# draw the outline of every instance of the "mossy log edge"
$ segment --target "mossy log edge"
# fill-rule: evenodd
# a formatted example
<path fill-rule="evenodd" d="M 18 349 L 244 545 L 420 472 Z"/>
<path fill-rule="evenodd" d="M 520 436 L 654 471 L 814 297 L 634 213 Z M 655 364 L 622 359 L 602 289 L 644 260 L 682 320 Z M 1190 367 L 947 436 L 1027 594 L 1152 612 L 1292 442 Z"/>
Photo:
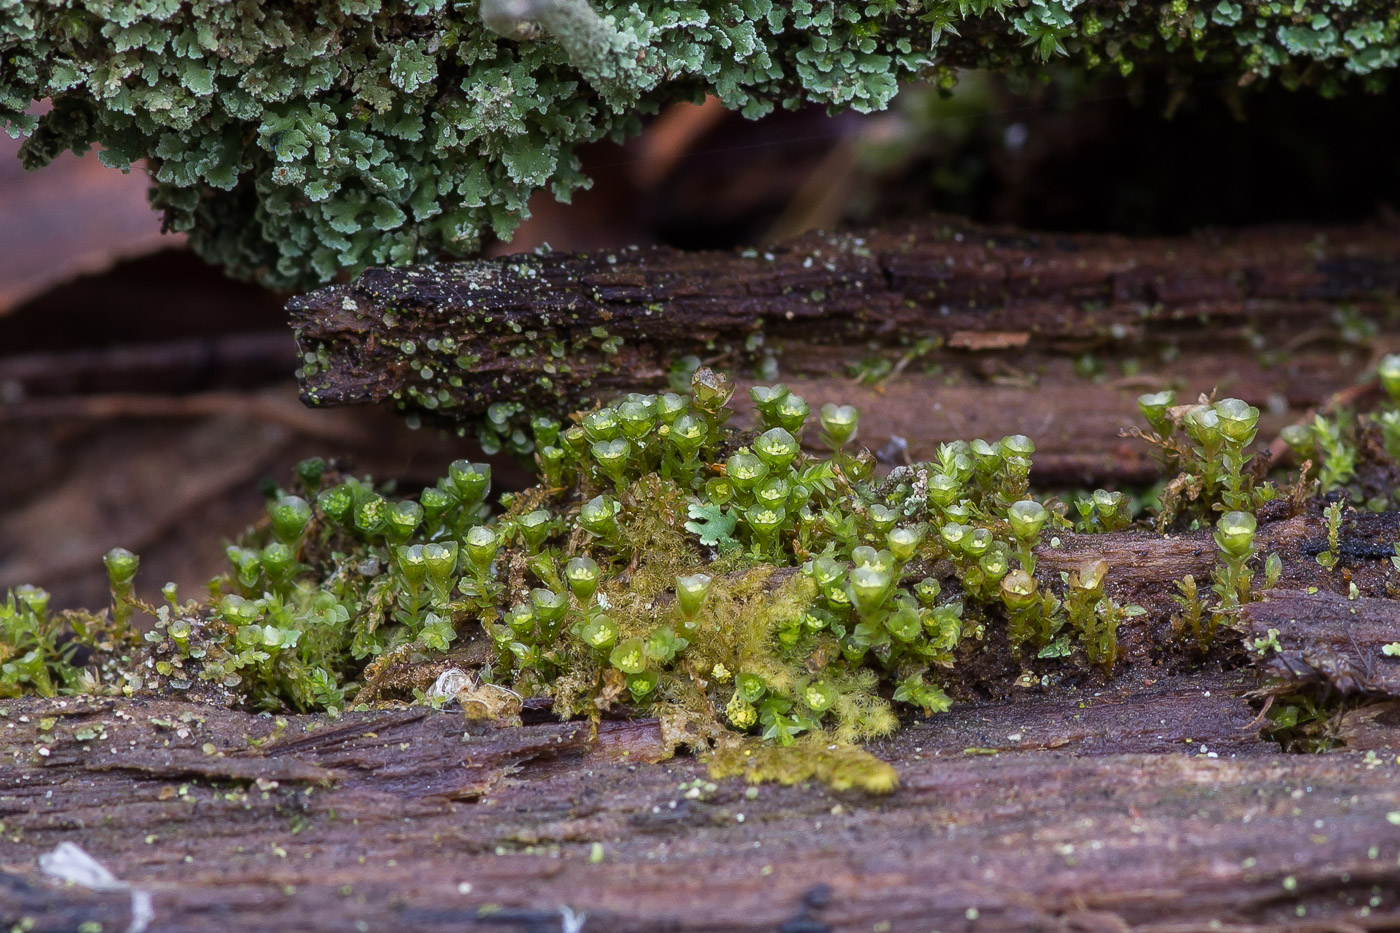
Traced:
<path fill-rule="evenodd" d="M 834 400 L 862 408 L 862 441 L 875 450 L 897 435 L 900 455 L 927 460 L 941 440 L 1023 432 L 1037 440 L 1037 481 L 1064 484 L 1151 481 L 1155 468 L 1145 447 L 1123 443 L 1118 433 L 1135 422 L 1135 395 L 1174 384 L 1190 393 L 1218 389 L 1264 408 L 1266 435 L 1353 383 L 1372 349 L 1397 343 L 1393 310 L 1400 304 L 1400 232 L 1384 228 L 1250 230 L 1173 239 L 1033 234 L 934 220 L 839 235 L 816 233 L 770 248 L 689 253 L 663 248 L 538 255 L 365 272 L 357 280 L 293 298 L 288 307 L 303 359 L 303 400 L 312 405 L 390 403 L 412 416 L 455 427 L 476 423 L 493 403 L 509 402 L 559 416 L 625 392 L 664 389 L 672 364 L 687 354 L 744 376 L 771 355 L 779 378 L 815 405 Z M 1339 313 L 1373 322 L 1368 345 L 1357 346 L 1336 322 Z M 1122 375 L 1107 371 L 1103 361 L 1124 362 Z M 879 377 L 852 380 L 851 371 Z"/>
<path fill-rule="evenodd" d="M 149 930 L 602 930 L 613 931 L 1100 930 L 1383 930 L 1400 926 L 1400 716 L 1395 715 L 1396 665 L 1380 648 L 1400 635 L 1390 562 L 1371 555 L 1369 536 L 1396 516 L 1354 516 L 1345 524 L 1342 563 L 1325 572 L 1307 555 L 1322 524 L 1301 514 L 1264 524 L 1259 544 L 1288 553 L 1282 585 L 1244 611 L 1245 638 L 1279 629 L 1278 649 L 1238 670 L 1176 674 L 1139 664 L 1102 689 L 1036 689 L 1004 703 L 963 705 L 870 747 L 899 771 L 900 785 L 890 796 L 872 797 L 811 784 L 750 789 L 737 779 L 710 782 L 705 763 L 688 755 L 661 761 L 666 746 L 656 721 L 542 722 L 507 728 L 465 721 L 457 712 L 408 709 L 274 718 L 162 698 L 90 698 L 0 700 L 0 837 L 0 926 L 39 932 L 131 928 L 134 891 L 150 897 Z M 1263 673 L 1290 689 L 1312 688 L 1387 702 L 1361 707 L 1339 725 L 1350 745 L 1324 755 L 1289 755 L 1260 736 L 1254 693 Z M 1044 557 L 1046 568 L 1090 554 L 1137 560 L 1138 577 L 1122 585 L 1142 594 L 1210 559 L 1205 533 L 1171 539 L 1125 532 L 1068 539 Z M 41 857 L 68 841 L 104 863 L 119 882 L 98 891 L 60 882 L 40 869 Z M 1124 641 L 1163 631 L 1162 611 L 1154 609 Z"/>

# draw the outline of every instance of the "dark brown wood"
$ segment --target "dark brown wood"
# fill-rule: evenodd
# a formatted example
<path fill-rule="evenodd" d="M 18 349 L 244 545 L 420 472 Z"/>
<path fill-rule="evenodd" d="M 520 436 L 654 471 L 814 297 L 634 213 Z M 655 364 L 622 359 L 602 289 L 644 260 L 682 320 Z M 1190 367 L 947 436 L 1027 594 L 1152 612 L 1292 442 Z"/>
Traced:
<path fill-rule="evenodd" d="M 43 875 L 38 860 L 63 842 L 77 844 L 152 902 L 151 930 L 412 930 L 608 931 L 1131 930 L 1314 930 L 1383 930 L 1400 926 L 1400 788 L 1393 761 L 1368 766 L 1360 752 L 1290 757 L 1256 736 L 1250 706 L 1237 696 L 1253 679 L 1236 674 L 1177 678 L 956 711 L 910 727 L 872 749 L 897 767 L 902 785 L 888 797 L 833 793 L 818 786 L 746 788 L 737 778 L 710 783 L 704 762 L 685 757 L 653 764 L 661 744 L 655 722 L 603 723 L 595 740 L 586 724 L 549 724 L 500 728 L 465 722 L 458 713 L 417 710 L 270 719 L 163 700 L 6 701 L 0 786 L 0 923 L 44 933 L 96 922 L 109 931 L 128 928 L 131 890 L 87 891 Z"/>
<path fill-rule="evenodd" d="M 414 413 L 454 424 L 476 417 L 491 403 L 514 400 L 561 413 L 625 391 L 664 388 L 671 363 L 687 353 L 743 373 L 771 354 L 781 379 L 815 403 L 838 399 L 864 408 L 862 438 L 874 450 L 898 434 L 914 458 L 928 457 L 939 440 L 1020 432 L 1038 440 L 1038 474 L 1050 483 L 1151 478 L 1151 458 L 1117 434 L 1133 422 L 1136 395 L 1176 383 L 1184 395 L 1218 388 L 1266 409 L 1263 431 L 1271 431 L 1355 380 L 1373 354 L 1394 340 L 1382 317 L 1400 286 L 1400 234 L 1389 229 L 1267 230 L 1166 239 L 1018 234 L 939 221 L 851 234 L 813 234 L 779 246 L 731 253 L 684 253 L 663 248 L 521 257 L 364 273 L 358 280 L 293 299 L 289 307 L 302 351 L 320 359 L 303 378 L 303 397 L 312 404 L 395 403 Z M 1338 311 L 1381 322 L 1378 342 L 1338 329 Z M 849 377 L 852 368 L 874 375 L 873 359 L 893 369 L 871 386 Z"/>
<path fill-rule="evenodd" d="M 808 785 L 749 789 L 738 779 L 712 780 L 703 758 L 665 758 L 666 746 L 654 720 L 493 725 L 423 708 L 275 718 L 151 697 L 0 700 L 0 930 L 128 929 L 136 890 L 150 896 L 152 931 L 298 929 L 707 931 L 1028 930 L 1400 930 L 1400 733 L 1394 660 L 1377 656 L 1399 634 L 1400 604 L 1389 598 L 1396 573 L 1378 543 L 1397 516 L 1346 515 L 1339 566 L 1325 571 L 1314 557 L 1327 532 L 1320 516 L 1281 510 L 1260 524 L 1260 556 L 1277 551 L 1286 563 L 1280 587 L 1248 607 L 1232 653 L 1236 670 L 1185 673 L 1193 649 L 1170 631 L 1170 582 L 1191 571 L 1208 578 L 1214 558 L 1208 531 L 1168 538 L 1146 534 L 1068 535 L 1040 549 L 1040 575 L 1048 582 L 1085 559 L 1110 559 L 1113 593 L 1151 609 L 1120 634 L 1126 657 L 1112 684 L 1076 687 L 1056 676 L 1003 690 L 1000 702 L 965 703 L 869 747 L 898 770 L 900 786 L 884 798 Z M 1331 688 L 1390 700 L 1350 712 L 1337 731 L 1348 745 L 1323 755 L 1289 755 L 1260 735 L 1260 671 L 1300 689 Z M 85 890 L 44 874 L 39 860 L 65 842 L 82 847 L 128 887 Z M 1238 643 L 1277 628 L 1282 651 L 1266 653 L 1262 670 Z"/>

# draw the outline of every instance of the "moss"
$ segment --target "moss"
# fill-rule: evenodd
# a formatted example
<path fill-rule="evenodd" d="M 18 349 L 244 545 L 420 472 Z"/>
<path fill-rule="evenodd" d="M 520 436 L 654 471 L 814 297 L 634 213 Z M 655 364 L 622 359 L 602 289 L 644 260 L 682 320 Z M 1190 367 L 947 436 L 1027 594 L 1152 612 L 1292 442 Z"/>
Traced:
<path fill-rule="evenodd" d="M 874 794 L 889 794 L 899 786 L 898 772 L 893 766 L 858 747 L 847 745 L 829 745 L 813 740 L 789 747 L 767 747 L 742 744 L 716 751 L 708 760 L 709 773 L 716 779 L 739 776 L 752 784 L 775 783 L 791 785 L 817 780 L 838 791 L 855 789 Z"/>
<path fill-rule="evenodd" d="M 1082 68 L 1128 74 L 1140 63 L 1162 62 L 1197 77 L 1218 76 L 1246 85 L 1268 77 L 1334 94 L 1351 81 L 1378 88 L 1400 59 L 1400 20 L 1383 0 L 1102 5 L 1068 0 L 895 0 L 775 3 L 770 0 L 669 0 L 662 2 L 535 0 L 522 4 L 325 0 L 280 6 L 195 0 L 85 0 L 71 4 L 10 0 L 0 3 L 0 125 L 27 137 L 22 156 L 29 167 L 45 165 L 62 152 L 100 146 L 104 163 L 125 170 L 142 160 L 153 181 L 153 203 L 202 255 L 234 273 L 277 285 L 330 280 L 339 270 L 472 253 L 486 236 L 509 237 L 535 191 L 547 188 L 560 200 L 588 184 L 575 151 L 581 144 L 635 134 L 645 113 L 708 94 L 749 117 L 806 104 L 869 111 L 885 108 L 902 83 L 929 77 L 948 87 L 957 68 L 982 67 L 1032 77 L 1048 59 L 1063 58 Z M 40 117 L 30 113 L 31 104 L 49 98 L 54 108 Z"/>
<path fill-rule="evenodd" d="M 22 587 L 0 604 L 0 695 L 159 692 L 271 710 L 332 709 L 383 701 L 448 702 L 510 717 L 520 698 L 548 697 L 559 716 L 598 719 L 617 706 L 659 717 L 667 745 L 719 750 L 715 769 L 765 780 L 820 780 L 872 789 L 892 785 L 892 773 L 844 746 L 893 732 L 903 716 L 942 713 L 953 700 L 987 688 L 989 676 L 1030 683 L 1050 675 L 1102 680 L 1116 671 L 1119 624 L 1144 610 L 1119 604 L 1107 591 L 1112 568 L 1096 559 L 1052 577 L 1034 574 L 1041 537 L 1073 525 L 1063 502 L 1029 498 L 1034 443 L 1023 436 L 943 444 L 934 459 L 875 476 L 873 458 L 854 447 L 860 420 L 853 408 L 825 405 L 814 428 L 832 452 L 820 457 L 802 446 L 809 406 L 781 385 L 751 389 L 758 425 L 747 431 L 730 426 L 732 384 L 721 374 L 699 369 L 687 395 L 633 396 L 574 416 L 567 425 L 538 417 L 530 427 L 543 482 L 492 502 L 490 467 L 461 460 L 414 499 L 397 499 L 367 479 L 337 474 L 320 460 L 302 463 L 293 489 L 273 491 L 266 522 L 228 550 L 229 570 L 211 582 L 209 600 L 182 601 L 170 585 L 157 606 L 135 596 L 136 556 L 117 549 L 107 556 L 115 610 L 108 616 L 49 612 L 46 593 Z M 1165 485 L 1156 520 L 1178 530 L 1211 522 L 1219 554 L 1208 596 L 1191 577 L 1181 582 L 1175 627 L 1205 653 L 1259 588 L 1278 581 L 1282 562 L 1255 552 L 1255 516 L 1228 503 L 1267 501 L 1277 490 L 1245 466 L 1256 416 L 1231 399 L 1179 407 L 1152 395 L 1142 402 L 1155 444 L 1182 474 Z M 1085 532 L 1107 532 L 1127 521 L 1123 497 L 1100 490 L 1077 512 Z M 143 635 L 130 621 L 136 609 L 155 619 Z M 1397 402 L 1356 420 L 1375 427 Z M 799 750 L 774 755 L 740 737 Z"/>

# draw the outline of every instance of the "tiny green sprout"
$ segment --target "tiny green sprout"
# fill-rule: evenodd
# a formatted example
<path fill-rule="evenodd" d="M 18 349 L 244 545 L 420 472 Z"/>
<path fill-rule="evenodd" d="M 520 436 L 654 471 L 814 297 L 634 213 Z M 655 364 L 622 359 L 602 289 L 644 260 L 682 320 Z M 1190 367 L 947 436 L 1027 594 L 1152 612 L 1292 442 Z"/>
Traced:
<path fill-rule="evenodd" d="M 1174 425 L 1170 417 L 1170 411 L 1176 404 L 1176 394 L 1171 389 L 1139 396 L 1137 402 L 1139 409 L 1151 428 L 1158 434 L 1167 438 L 1173 433 Z"/>
<path fill-rule="evenodd" d="M 306 529 L 312 517 L 312 509 L 309 503 L 300 496 L 281 496 L 267 507 L 273 532 L 278 540 L 288 543 L 296 542 Z"/>
<path fill-rule="evenodd" d="M 1270 652 L 1281 653 L 1283 648 L 1279 639 L 1279 629 L 1270 627 L 1264 637 L 1252 639 L 1251 646 L 1256 653 L 1265 657 Z"/>
<path fill-rule="evenodd" d="M 995 540 L 991 532 L 984 528 L 975 528 L 966 537 L 962 545 L 964 553 L 975 559 L 979 559 L 990 550 Z"/>
<path fill-rule="evenodd" d="M 908 603 L 903 603 L 885 619 L 885 626 L 890 635 L 899 641 L 907 643 L 912 642 L 923 634 L 923 618 L 916 607 Z"/>
<path fill-rule="evenodd" d="M 613 648 L 609 656 L 609 661 L 612 666 L 625 674 L 637 674 L 645 670 L 646 663 L 644 642 L 639 638 L 630 638 L 619 643 Z"/>
<path fill-rule="evenodd" d="M 616 642 L 619 632 L 617 624 L 608 616 L 600 612 L 595 612 L 589 614 L 582 624 L 578 626 L 575 634 L 596 651 L 608 651 Z"/>
<path fill-rule="evenodd" d="M 819 588 L 823 591 L 841 584 L 845 577 L 847 570 L 846 566 L 838 560 L 828 555 L 824 555 L 804 566 L 804 572 L 811 576 Z"/>
<path fill-rule="evenodd" d="M 550 533 L 552 520 L 552 515 L 548 510 L 538 509 L 521 516 L 517 519 L 515 525 L 528 549 L 533 552 L 538 551 L 541 546 Z"/>
<path fill-rule="evenodd" d="M 919 602 L 925 607 L 932 607 L 940 594 L 942 589 L 939 581 L 931 577 L 925 577 L 914 585 L 914 593 Z"/>
<path fill-rule="evenodd" d="M 423 507 L 417 502 L 406 500 L 393 503 L 387 511 L 386 533 L 390 540 L 399 543 L 406 541 L 421 526 L 425 513 Z"/>
<path fill-rule="evenodd" d="M 127 588 L 136 575 L 139 565 L 139 557 L 127 549 L 118 547 L 110 550 L 103 555 L 103 562 L 106 568 L 110 584 L 114 588 Z"/>
<path fill-rule="evenodd" d="M 477 525 L 468 530 L 463 543 L 468 563 L 478 575 L 484 574 L 489 568 L 502 544 L 500 534 L 492 527 Z"/>
<path fill-rule="evenodd" d="M 22 606 L 35 616 L 41 617 L 46 615 L 51 596 L 49 592 L 39 587 L 28 584 L 23 584 L 15 588 L 14 594 Z"/>
<path fill-rule="evenodd" d="M 622 484 L 631 450 L 631 443 L 623 437 L 611 440 L 602 440 L 593 442 L 590 448 L 591 455 L 603 472 L 617 483 Z"/>
<path fill-rule="evenodd" d="M 296 564 L 294 550 L 287 544 L 280 541 L 273 541 L 261 549 L 259 556 L 261 564 L 271 580 L 279 584 L 285 581 L 290 575 Z"/>
<path fill-rule="evenodd" d="M 557 420 L 545 415 L 536 415 L 531 418 L 530 424 L 533 438 L 537 449 L 554 445 L 559 436 L 561 425 Z"/>
<path fill-rule="evenodd" d="M 821 714 L 831 709 L 839 697 L 837 689 L 826 681 L 817 680 L 810 683 L 802 690 L 803 702 L 815 713 Z"/>
<path fill-rule="evenodd" d="M 573 424 L 563 431 L 564 446 L 576 454 L 582 455 L 588 448 L 590 440 L 581 425 Z"/>
<path fill-rule="evenodd" d="M 768 475 L 770 469 L 767 463 L 751 452 L 741 450 L 730 457 L 726 463 L 725 474 L 736 489 L 742 492 L 748 492 Z"/>
<path fill-rule="evenodd" d="M 777 471 L 785 470 L 800 453 L 800 445 L 796 438 L 783 427 L 774 427 L 755 438 L 752 449 L 770 469 Z"/>
<path fill-rule="evenodd" d="M 895 560 L 902 564 L 910 560 L 915 556 L 924 536 L 924 526 L 903 526 L 892 528 L 886 533 L 886 543 L 889 550 L 894 556 Z"/>
<path fill-rule="evenodd" d="M 896 567 L 893 553 L 886 550 L 878 550 L 867 545 L 861 545 L 852 550 L 852 559 L 856 566 L 864 566 L 871 567 L 884 572 L 890 572 Z"/>
<path fill-rule="evenodd" d="M 586 605 L 592 598 L 596 591 L 601 578 L 601 568 L 590 556 L 579 556 L 569 560 L 565 567 L 565 576 L 571 590 L 580 604 Z"/>
<path fill-rule="evenodd" d="M 692 395 L 696 408 L 711 415 L 716 414 L 727 405 L 734 392 L 734 386 L 726 375 L 714 371 L 707 367 L 701 367 L 694 372 L 691 382 Z"/>
<path fill-rule="evenodd" d="M 619 438 L 622 433 L 622 423 L 618 410 L 611 407 L 603 407 L 587 414 L 583 419 L 581 423 L 587 439 L 594 444 Z"/>
<path fill-rule="evenodd" d="M 781 477 L 770 477 L 753 489 L 753 494 L 756 504 L 776 509 L 784 507 L 789 500 L 792 485 L 785 479 Z"/>
<path fill-rule="evenodd" d="M 1032 500 L 1021 500 L 1008 507 L 1007 517 L 1014 536 L 1019 540 L 1024 542 L 1036 539 L 1050 516 L 1049 511 L 1039 502 Z"/>
<path fill-rule="evenodd" d="M 569 605 L 566 597 L 547 588 L 534 588 L 531 592 L 531 607 L 542 628 L 548 633 L 552 634 L 563 620 L 569 609 Z"/>
<path fill-rule="evenodd" d="M 869 618 L 879 611 L 890 592 L 895 581 L 893 575 L 888 569 L 871 565 L 861 565 L 852 569 L 849 575 L 848 584 L 849 594 L 852 603 L 862 618 Z"/>
<path fill-rule="evenodd" d="M 1106 531 L 1117 531 L 1128 526 L 1132 520 L 1130 499 L 1121 492 L 1097 489 L 1092 493 L 1091 501 L 1095 511 L 1099 530 Z"/>
<path fill-rule="evenodd" d="M 795 394 L 788 394 L 775 406 L 772 417 L 776 427 L 780 427 L 795 435 L 801 431 L 811 410 L 809 405 L 804 398 Z"/>
<path fill-rule="evenodd" d="M 459 548 L 456 541 L 444 543 L 430 543 L 423 546 L 423 556 L 427 571 L 427 576 L 431 585 L 442 594 L 451 590 L 451 577 L 456 567 Z"/>
<path fill-rule="evenodd" d="M 533 636 L 535 628 L 535 616 L 531 607 L 522 605 L 510 608 L 504 615 L 505 624 L 519 637 L 526 638 Z"/>
<path fill-rule="evenodd" d="M 1000 588 L 1003 601 L 1008 608 L 1014 611 L 1024 610 L 1034 605 L 1038 598 L 1038 585 L 1036 579 L 1024 570 L 1015 570 L 1008 573 L 1001 581 Z"/>
<path fill-rule="evenodd" d="M 747 703 L 756 704 L 763 699 L 767 692 L 768 687 L 761 676 L 751 673 L 739 673 L 735 680 L 735 694 Z"/>
<path fill-rule="evenodd" d="M 658 674 L 653 671 L 642 671 L 634 674 L 629 674 L 626 679 L 626 685 L 634 700 L 641 702 L 650 696 L 654 691 L 658 681 Z"/>
<path fill-rule="evenodd" d="M 411 590 L 416 590 L 426 580 L 427 564 L 424 555 L 424 545 L 416 544 L 410 546 L 402 545 L 398 546 L 395 551 L 395 558 L 400 571 Z"/>
<path fill-rule="evenodd" d="M 471 508 L 482 502 L 489 493 L 491 485 L 491 468 L 489 464 L 457 460 L 449 465 L 448 482 L 465 507 Z"/>
<path fill-rule="evenodd" d="M 693 620 L 703 606 L 711 591 L 713 582 L 709 575 L 701 573 L 691 575 L 679 576 L 676 582 L 676 592 L 677 604 L 683 619 Z"/>
<path fill-rule="evenodd" d="M 651 633 L 645 641 L 644 651 L 648 659 L 652 660 L 664 665 L 669 663 L 682 651 L 689 645 L 688 640 L 675 634 L 674 630 L 667 626 L 662 626 Z"/>
<path fill-rule="evenodd" d="M 1382 654 L 1387 657 L 1395 657 L 1400 658 L 1400 642 L 1393 642 L 1382 646 Z"/>
<path fill-rule="evenodd" d="M 943 508 L 950 506 L 962 496 L 963 490 L 963 483 L 953 476 L 941 473 L 937 473 L 930 477 L 928 484 L 928 497 L 930 502 L 936 506 Z"/>
<path fill-rule="evenodd" d="M 1183 419 L 1183 427 L 1192 440 L 1201 446 L 1207 459 L 1213 459 L 1218 451 L 1223 439 L 1219 413 L 1210 405 L 1196 405 L 1187 411 Z"/>
<path fill-rule="evenodd" d="M 1009 558 L 1003 549 L 998 548 L 989 551 L 981 556 L 978 561 L 978 566 L 992 582 L 998 581 L 1010 570 Z"/>
<path fill-rule="evenodd" d="M 749 394 L 755 406 L 763 417 L 765 424 L 771 420 L 779 404 L 789 396 L 790 392 L 787 386 L 780 383 L 769 386 L 755 386 L 749 389 Z"/>
<path fill-rule="evenodd" d="M 1382 358 L 1377 367 L 1377 375 L 1386 393 L 1394 403 L 1400 403 L 1400 354 L 1388 354 Z"/>
<path fill-rule="evenodd" d="M 580 508 L 578 523 L 588 532 L 598 538 L 611 539 L 615 538 L 618 532 L 617 515 L 620 510 L 620 502 L 607 496 L 599 495 L 587 502 Z"/>
<path fill-rule="evenodd" d="M 356 530 L 367 537 L 378 535 L 385 529 L 388 519 L 388 501 L 378 493 L 370 492 L 360 498 L 355 505 L 353 515 L 353 524 Z"/>
<path fill-rule="evenodd" d="M 635 440 L 643 437 L 652 431 L 656 424 L 657 416 L 654 401 L 631 400 L 624 403 L 620 406 L 619 411 L 623 434 L 628 438 Z"/>
<path fill-rule="evenodd" d="M 684 397 L 674 392 L 668 392 L 657 396 L 654 405 L 657 417 L 661 424 L 672 425 L 685 410 L 688 403 Z"/>
<path fill-rule="evenodd" d="M 250 624 L 261 618 L 262 614 L 262 607 L 258 601 L 249 600 L 235 594 L 230 594 L 223 597 L 219 605 L 220 614 L 227 620 L 233 623 L 245 625 Z"/>
<path fill-rule="evenodd" d="M 1338 501 L 1330 504 L 1323 510 L 1327 525 L 1328 541 L 1328 548 L 1319 553 L 1316 558 L 1317 563 L 1327 569 L 1332 570 L 1338 564 L 1340 547 L 1340 528 L 1343 511 L 1342 503 Z"/>
<path fill-rule="evenodd" d="M 327 467 L 327 462 L 323 458 L 315 457 L 302 460 L 295 466 L 294 471 L 308 494 L 314 495 L 317 491 Z"/>
<path fill-rule="evenodd" d="M 250 589 L 256 586 L 262 571 L 260 554 L 257 550 L 235 546 L 229 546 L 225 551 L 225 555 L 234 568 L 236 580 L 246 589 Z"/>
<path fill-rule="evenodd" d="M 450 509 L 456 504 L 455 495 L 438 486 L 429 486 L 422 490 L 419 497 L 419 501 L 423 509 L 425 519 L 430 523 L 435 523 Z"/>
<path fill-rule="evenodd" d="M 132 583 L 139 566 L 139 558 L 129 550 L 118 547 L 110 550 L 104 555 L 103 560 L 108 575 L 112 600 L 113 618 L 120 630 L 125 630 L 132 614 L 131 598 L 133 594 Z"/>
<path fill-rule="evenodd" d="M 960 554 L 964 552 L 973 531 L 971 526 L 956 522 L 951 522 L 943 525 L 940 531 L 940 538 L 951 553 Z"/>
<path fill-rule="evenodd" d="M 744 520 L 757 536 L 764 539 L 768 539 L 781 529 L 786 519 L 786 511 L 781 508 L 773 508 L 759 504 L 750 507 L 743 512 Z"/>
<path fill-rule="evenodd" d="M 875 534 L 883 534 L 891 530 L 900 518 L 899 512 L 879 503 L 873 503 L 869 509 L 869 515 Z"/>
<path fill-rule="evenodd" d="M 1297 424 L 1291 424 L 1284 427 L 1280 432 L 1280 437 L 1288 447 L 1294 451 L 1301 459 L 1311 456 L 1313 449 L 1313 432 L 1308 426 Z"/>
<path fill-rule="evenodd" d="M 1282 558 L 1275 552 L 1269 555 L 1265 562 L 1265 576 L 1264 585 L 1265 589 L 1270 589 L 1276 586 L 1282 574 L 1283 568 Z"/>
<path fill-rule="evenodd" d="M 1214 408 L 1217 415 L 1220 430 L 1227 440 L 1236 445 L 1242 447 L 1252 443 L 1255 437 L 1260 413 L 1258 409 L 1237 398 L 1226 398 L 1215 403 Z"/>
<path fill-rule="evenodd" d="M 1254 537 L 1257 527 L 1257 521 L 1252 514 L 1240 511 L 1233 511 L 1223 514 L 1218 521 L 1214 537 L 1218 546 L 1225 554 L 1235 558 L 1246 558 L 1252 554 Z"/>
<path fill-rule="evenodd" d="M 841 450 L 857 435 L 859 414 L 854 406 L 825 403 L 820 410 L 820 420 L 824 433 L 824 442 L 834 450 Z"/>
<path fill-rule="evenodd" d="M 995 447 L 983 439 L 976 439 L 970 443 L 969 449 L 973 459 L 975 471 L 983 475 L 992 475 L 999 469 L 1002 463 L 1003 456 L 999 446 Z"/>
<path fill-rule="evenodd" d="M 1004 437 L 998 442 L 1003 457 L 1010 458 L 1014 457 L 1028 460 L 1034 453 L 1036 448 L 1033 440 L 1025 435 L 1018 434 Z"/>
<path fill-rule="evenodd" d="M 537 448 L 541 472 L 546 482 L 552 487 L 562 487 L 565 483 L 564 472 L 563 468 L 568 455 L 562 448 L 551 445 Z"/>
<path fill-rule="evenodd" d="M 688 412 L 680 415 L 671 425 L 668 437 L 672 445 L 684 455 L 689 456 L 697 452 L 704 443 L 708 435 L 708 429 L 705 423 L 697 416 Z"/>

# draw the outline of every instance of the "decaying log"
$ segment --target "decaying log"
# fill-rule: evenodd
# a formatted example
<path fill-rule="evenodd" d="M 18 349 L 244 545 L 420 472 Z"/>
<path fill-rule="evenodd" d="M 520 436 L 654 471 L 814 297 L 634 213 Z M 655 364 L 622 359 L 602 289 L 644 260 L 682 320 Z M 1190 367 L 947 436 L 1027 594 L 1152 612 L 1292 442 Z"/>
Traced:
<path fill-rule="evenodd" d="M 1393 599 L 1351 598 L 1324 592 L 1275 591 L 1245 609 L 1245 619 L 1253 638 L 1269 639 L 1272 633 L 1279 646 L 1268 654 L 1265 668 L 1291 683 L 1318 682 L 1339 695 L 1400 697 L 1400 646 L 1389 656 L 1384 650 L 1387 645 L 1400 645 L 1400 603 Z"/>
<path fill-rule="evenodd" d="M 0 929 L 222 931 L 387 929 L 549 931 L 753 931 L 799 933 L 889 930 L 1392 930 L 1400 928 L 1399 666 L 1379 649 L 1400 636 L 1400 604 L 1389 598 L 1396 573 L 1375 542 L 1396 516 L 1347 515 L 1338 567 L 1326 571 L 1314 559 L 1325 526 L 1318 514 L 1266 514 L 1256 543 L 1285 559 L 1281 585 L 1245 611 L 1243 638 L 1276 633 L 1261 670 L 1300 689 L 1320 687 L 1390 700 L 1353 711 L 1337 730 L 1344 745 L 1324 755 L 1290 755 L 1260 736 L 1255 661 L 1233 670 L 1173 674 L 1168 580 L 1210 569 L 1212 550 L 1206 531 L 1168 539 L 1136 532 L 1065 537 L 1040 551 L 1042 576 L 1101 555 L 1115 564 L 1115 592 L 1152 608 L 1122 639 L 1128 654 L 1117 681 L 1094 689 L 1055 682 L 1017 687 L 998 703 L 965 703 L 870 747 L 899 771 L 900 787 L 884 798 L 812 786 L 746 788 L 738 779 L 711 780 L 704 759 L 663 759 L 665 744 L 654 720 L 492 725 L 422 708 L 277 717 L 143 697 L 0 700 Z M 64 882 L 51 857 L 66 842 L 81 847 L 117 878 L 92 890 Z"/>
<path fill-rule="evenodd" d="M 1368 763 L 1359 752 L 1295 757 L 1258 738 L 1253 711 L 1238 695 L 1252 677 L 1214 674 L 961 710 L 910 727 L 872 750 L 898 767 L 902 786 L 887 798 L 835 793 L 818 786 L 745 788 L 736 778 L 709 783 L 705 764 L 688 756 L 654 764 L 661 741 L 654 722 L 602 723 L 595 740 L 583 723 L 498 728 L 465 722 L 458 713 L 411 710 L 279 719 L 155 700 L 6 701 L 0 793 L 0 923 L 35 932 L 129 928 L 134 890 L 150 895 L 150 930 L 431 930 L 596 931 L 1117 930 L 1255 930 L 1394 929 L 1400 922 L 1400 791 L 1395 762 Z M 65 842 L 80 846 L 131 888 L 90 891 L 44 875 L 39 858 Z"/>
<path fill-rule="evenodd" d="M 603 253 L 537 255 L 364 273 L 358 280 L 293 299 L 289 307 L 304 359 L 303 398 L 317 405 L 394 402 L 410 412 L 451 424 L 474 418 L 493 402 L 516 401 L 564 413 L 600 397 L 665 387 L 672 362 L 687 354 L 746 373 L 770 355 L 782 380 L 816 404 L 837 399 L 863 407 L 862 437 L 873 450 L 897 434 L 915 459 L 926 458 L 939 440 L 1020 432 L 1038 440 L 1038 475 L 1048 482 L 1149 477 L 1153 466 L 1145 453 L 1118 438 L 1119 429 L 1135 422 L 1135 395 L 1176 383 L 1187 393 L 1219 389 L 1264 407 L 1267 433 L 1356 380 L 1374 350 L 1393 338 L 1381 320 L 1380 340 L 1360 349 L 1356 329 L 1338 328 L 1337 319 L 1362 322 L 1393 306 L 1400 284 L 1400 234 L 1388 229 L 1263 230 L 1171 240 L 1005 233 L 949 221 L 839 235 L 813 234 L 771 249 L 688 254 L 660 247 Z"/>

